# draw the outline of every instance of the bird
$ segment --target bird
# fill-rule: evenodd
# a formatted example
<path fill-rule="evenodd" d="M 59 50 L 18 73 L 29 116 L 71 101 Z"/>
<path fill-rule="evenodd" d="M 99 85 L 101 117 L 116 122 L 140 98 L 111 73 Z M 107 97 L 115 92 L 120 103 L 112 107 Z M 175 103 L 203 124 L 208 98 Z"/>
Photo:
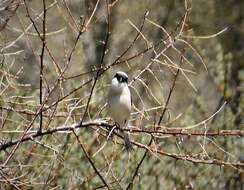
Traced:
<path fill-rule="evenodd" d="M 120 129 L 127 127 L 128 125 L 129 120 L 131 111 L 132 103 L 131 94 L 130 90 L 128 86 L 128 76 L 125 72 L 121 71 L 118 71 L 114 76 L 111 82 L 111 84 L 110 88 L 108 92 L 108 101 L 107 99 L 108 107 L 108 111 L 110 115 Z M 133 148 L 128 135 L 122 130 L 121 131 L 122 135 L 124 139 L 125 148 L 128 152 L 129 151 L 133 150 Z"/>

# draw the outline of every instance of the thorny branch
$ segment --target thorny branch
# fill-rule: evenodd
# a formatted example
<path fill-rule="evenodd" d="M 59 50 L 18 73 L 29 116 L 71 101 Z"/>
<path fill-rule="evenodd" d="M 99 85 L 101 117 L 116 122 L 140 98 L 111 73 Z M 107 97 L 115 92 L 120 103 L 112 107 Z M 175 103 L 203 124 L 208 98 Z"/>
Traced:
<path fill-rule="evenodd" d="M 20 144 L 27 141 L 31 141 L 36 138 L 57 133 L 71 132 L 76 129 L 83 128 L 90 128 L 96 131 L 97 129 L 101 129 L 102 126 L 104 131 L 108 129 L 106 128 L 112 129 L 114 125 L 111 125 L 105 122 L 95 121 L 93 122 L 84 122 L 80 127 L 80 124 L 74 124 L 71 126 L 58 127 L 53 129 L 49 129 L 45 131 L 40 132 L 36 131 L 31 131 L 22 138 L 18 140 L 6 142 L 1 144 L 0 147 L 0 151 L 3 151 L 17 144 Z M 192 132 L 188 130 L 185 130 L 181 128 L 166 128 L 162 126 L 163 127 L 159 127 L 158 126 L 159 130 L 144 130 L 135 128 L 129 129 L 122 129 L 125 131 L 129 131 L 133 134 L 134 133 L 138 133 L 142 135 L 149 134 L 165 135 L 182 136 L 190 137 L 199 136 L 224 136 L 222 137 L 235 136 L 244 137 L 244 131 L 240 130 L 223 130 L 212 132 L 197 132 L 199 131 Z M 193 162 L 196 161 L 196 163 L 215 164 L 220 165 L 222 162 L 224 166 L 229 164 L 224 162 L 220 161 L 207 161 L 203 160 L 203 161 L 193 159 L 193 161 L 190 156 L 188 160 L 188 157 L 186 160 Z M 180 155 L 174 154 L 167 154 L 168 156 L 183 160 L 186 159 L 184 158 L 186 157 Z M 133 144 L 134 145 L 147 150 L 149 146 L 144 145 L 136 142 L 132 142 Z M 243 166 L 244 164 L 244 163 L 228 163 L 232 165 L 239 166 Z M 155 152 L 162 154 L 166 154 L 162 151 L 158 150 Z M 122 138 L 119 134 L 115 133 L 117 136 Z M 152 147 L 151 151 L 154 151 Z M 9 130 L 8 133 L 10 132 Z"/>

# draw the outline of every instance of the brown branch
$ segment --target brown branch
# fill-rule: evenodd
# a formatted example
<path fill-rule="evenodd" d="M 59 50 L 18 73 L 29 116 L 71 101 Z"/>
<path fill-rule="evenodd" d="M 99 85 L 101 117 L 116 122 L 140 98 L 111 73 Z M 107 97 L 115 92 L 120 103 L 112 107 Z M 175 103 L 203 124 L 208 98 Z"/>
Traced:
<path fill-rule="evenodd" d="M 127 186 L 126 190 L 128 190 L 132 189 L 133 183 L 136 176 L 138 175 L 139 169 L 146 157 L 149 150 L 150 149 L 146 149 L 144 153 L 144 155 L 143 155 L 141 160 L 137 166 L 135 171 L 128 186 Z M 153 140 L 153 136 L 152 135 L 149 144 L 148 142 L 148 147 L 150 147 Z"/>
<path fill-rule="evenodd" d="M 93 122 L 89 122 L 83 123 L 81 127 L 80 124 L 75 124 L 72 126 L 59 127 L 40 132 L 39 134 L 36 130 L 36 132 L 29 132 L 33 134 L 27 134 L 21 138 L 17 140 L 5 142 L 0 145 L 0 151 L 3 151 L 17 144 L 20 144 L 27 141 L 32 141 L 36 138 L 39 137 L 53 134 L 53 133 L 73 131 L 74 129 L 83 128 L 88 128 L 94 126 L 98 127 L 95 130 L 102 127 L 112 129 L 114 125 L 109 125 L 108 123 L 104 122 L 99 122 L 95 121 Z M 141 133 L 143 136 L 145 133 L 152 134 L 171 135 L 175 136 L 179 135 L 196 136 L 214 136 L 218 137 L 220 136 L 224 137 L 231 136 L 237 136 L 244 137 L 244 131 L 242 130 L 223 130 L 212 132 L 190 132 L 186 130 L 184 130 L 180 128 L 163 128 L 165 129 L 159 131 L 135 129 L 124 129 L 122 130 L 129 131 L 132 133 Z M 185 155 L 181 155 L 166 153 L 162 151 L 158 150 L 157 151 L 158 153 L 164 155 L 175 158 L 183 160 L 185 159 L 185 160 L 198 163 L 211 163 L 211 161 L 205 161 L 207 160 L 202 161 L 201 159 L 196 159 L 190 160 L 189 156 Z M 141 148 L 147 149 L 147 146 L 144 145 L 137 142 L 132 141 L 133 145 L 134 145 Z M 213 164 L 217 163 L 217 165 L 221 165 L 222 161 L 213 161 L 212 165 Z M 236 163 L 232 165 L 239 166 L 244 166 L 244 163 Z M 119 134 L 115 133 L 117 136 L 122 138 Z M 152 152 L 156 150 L 150 149 Z"/>
<path fill-rule="evenodd" d="M 16 12 L 21 3 L 21 1 L 17 0 L 18 1 L 14 0 L 10 0 L 12 1 L 9 1 L 7 5 L 5 5 L 2 7 L 0 7 L 0 16 L 1 14 L 0 21 L 0 31 L 2 31 L 4 29 L 11 18 Z M 4 16 L 6 15 L 2 13 L 6 13 L 5 12 L 9 14 L 5 14 L 8 16 Z"/>
<path fill-rule="evenodd" d="M 86 157 L 89 162 L 96 173 L 107 188 L 107 189 L 111 189 L 111 188 L 110 184 L 108 184 L 101 174 L 96 167 L 90 156 L 88 154 L 86 150 L 83 145 L 79 139 L 78 135 L 76 134 L 74 130 L 72 130 L 72 131 L 76 138 L 78 142 Z"/>
<path fill-rule="evenodd" d="M 126 49 L 121 53 L 121 55 L 116 58 L 110 65 L 103 67 L 103 71 L 105 72 L 106 71 L 111 67 L 119 64 L 124 63 L 137 57 L 158 46 L 163 42 L 161 41 L 155 45 L 150 47 L 148 47 L 140 52 L 135 54 L 135 55 L 130 56 L 130 57 L 123 60 L 119 60 L 121 59 L 125 56 L 127 52 L 131 49 L 137 40 L 138 40 L 141 33 L 143 29 L 145 22 L 146 17 L 148 12 L 146 11 L 143 18 L 142 23 L 139 30 L 134 38 L 130 43 Z M 78 77 L 80 77 L 84 75 L 90 74 L 94 72 L 97 72 L 101 70 L 101 68 L 96 68 L 89 71 L 85 72 L 84 72 L 80 74 L 74 76 L 66 77 L 65 80 L 72 79 Z"/>
<path fill-rule="evenodd" d="M 177 69 L 177 71 L 174 77 L 174 79 L 168 95 L 167 98 L 164 108 L 164 109 L 161 115 L 160 116 L 158 123 L 158 125 L 160 125 L 165 114 L 170 100 L 171 96 L 176 84 L 176 81 L 179 75 L 180 69 Z M 181 65 L 183 60 L 183 59 L 181 55 L 180 65 Z"/>
<path fill-rule="evenodd" d="M 85 117 L 87 113 L 91 98 L 93 94 L 95 87 L 95 86 L 100 75 L 99 75 L 101 70 L 103 69 L 104 58 L 106 53 L 106 50 L 108 45 L 108 41 L 110 34 L 110 13 L 108 1 L 106 0 L 107 16 L 107 29 L 105 38 L 103 48 L 102 54 L 99 66 L 99 68 L 94 79 L 93 86 L 92 84 L 91 90 L 89 95 L 88 100 L 86 104 L 85 110 L 83 116 L 81 120 L 80 125 L 82 125 L 82 121 L 83 123 Z"/>
<path fill-rule="evenodd" d="M 126 129 L 120 129 L 124 131 L 128 131 L 131 133 L 139 133 L 144 134 L 171 135 L 175 136 L 180 135 L 189 136 L 209 136 L 218 137 L 223 136 L 221 137 L 235 136 L 244 137 L 244 131 L 242 130 L 222 130 L 207 132 L 200 132 L 198 131 L 192 132 L 188 130 L 180 128 L 172 128 L 160 127 L 160 130 L 145 130 L 136 128 Z M 56 128 L 49 129 L 40 133 L 34 132 L 29 132 L 33 134 L 26 134 L 26 136 L 22 139 L 20 139 L 3 143 L 0 146 L 0 151 L 6 150 L 8 148 L 18 143 L 19 142 L 23 143 L 21 142 L 29 141 L 38 137 L 49 135 L 54 134 L 52 133 L 65 132 L 71 131 L 74 129 L 92 127 L 90 126 L 95 126 L 99 128 L 102 127 L 113 129 L 113 125 L 111 125 L 107 124 L 109 123 L 93 121 L 95 122 L 88 122 L 84 123 L 80 126 L 79 124 L 75 124 L 71 126 L 58 127 Z M 3 130 L 2 133 L 4 132 Z"/>
<path fill-rule="evenodd" d="M 13 156 L 14 154 L 15 153 L 22 142 L 22 141 L 25 137 L 25 136 L 32 126 L 35 120 L 38 116 L 40 111 L 43 107 L 43 104 L 36 112 L 35 116 L 34 117 L 27 127 L 24 131 L 22 135 L 18 141 L 16 141 L 16 143 L 12 144 L 16 146 L 11 150 L 11 151 L 9 155 L 5 161 L 3 165 L 3 166 L 6 165 Z M 38 131 L 37 133 L 39 133 Z"/>
<path fill-rule="evenodd" d="M 154 147 L 150 147 L 143 145 L 145 144 L 136 143 L 138 142 L 133 142 L 133 144 L 139 147 L 144 149 L 148 149 L 150 152 L 163 155 L 168 157 L 173 158 L 177 160 L 187 161 L 196 164 L 207 164 L 211 165 L 228 166 L 235 168 L 233 169 L 237 169 L 240 167 L 244 167 L 244 163 L 239 161 L 237 162 L 226 162 L 221 160 L 215 159 L 206 159 L 206 160 L 193 157 L 194 156 L 188 155 L 178 154 L 166 152 L 162 150 L 155 150 L 155 148 Z"/>
<path fill-rule="evenodd" d="M 42 32 L 43 34 L 41 39 L 42 41 L 42 48 L 40 58 L 40 82 L 39 80 L 40 86 L 40 91 L 39 100 L 41 106 L 42 104 L 42 100 L 43 94 L 42 90 L 43 86 L 43 67 L 44 57 L 45 49 L 46 29 L 46 11 L 47 13 L 46 4 L 46 0 L 41 1 L 43 2 L 43 27 Z M 42 131 L 43 119 L 43 113 L 41 110 L 40 115 L 40 124 L 39 129 L 40 133 Z"/>
<path fill-rule="evenodd" d="M 5 182 L 9 184 L 9 186 L 10 186 L 15 189 L 20 190 L 22 189 L 20 188 L 14 183 L 12 181 L 8 175 L 3 172 L 1 168 L 0 169 L 0 176 L 2 176 L 2 177 L 5 181 Z"/>
<path fill-rule="evenodd" d="M 210 131 L 204 132 L 194 131 L 192 132 L 185 129 L 179 128 L 172 128 L 160 127 L 160 129 L 158 130 L 148 130 L 133 128 L 135 129 L 123 129 L 132 133 L 140 133 L 155 134 L 160 135 L 158 134 L 165 135 L 171 135 L 175 136 L 179 135 L 188 136 L 208 136 L 217 137 L 224 136 L 222 137 L 229 136 L 236 136 L 243 137 L 244 135 L 244 131 L 242 130 L 226 130 Z"/>

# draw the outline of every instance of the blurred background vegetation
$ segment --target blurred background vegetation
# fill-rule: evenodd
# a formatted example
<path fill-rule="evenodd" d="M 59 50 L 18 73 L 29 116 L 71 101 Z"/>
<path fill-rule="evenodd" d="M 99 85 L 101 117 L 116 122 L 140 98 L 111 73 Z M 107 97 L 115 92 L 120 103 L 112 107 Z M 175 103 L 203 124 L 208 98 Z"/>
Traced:
<path fill-rule="evenodd" d="M 244 102 L 243 90 L 244 84 L 244 1 L 238 0 L 212 1 L 196 0 L 192 1 L 172 0 L 136 0 L 109 0 L 109 19 L 110 31 L 104 58 L 101 66 L 108 21 L 106 0 L 46 0 L 45 52 L 42 57 L 43 15 L 43 0 L 1 0 L 0 6 L 0 116 L 1 121 L 0 140 L 1 144 L 21 138 L 27 128 L 29 134 L 37 132 L 40 124 L 40 114 L 37 114 L 40 107 L 40 66 L 42 58 L 43 64 L 42 99 L 46 109 L 43 113 L 43 130 L 79 123 L 84 116 L 84 121 L 107 120 L 106 97 L 110 81 L 116 71 L 121 70 L 127 72 L 130 78 L 134 108 L 131 118 L 131 126 L 143 129 L 152 129 L 159 119 L 176 75 L 178 65 L 187 71 L 179 73 L 161 126 L 184 129 L 205 120 L 218 111 L 215 116 L 192 129 L 200 132 L 226 130 L 243 130 Z M 6 162 L 14 146 L 0 152 L 0 189 L 94 189 L 103 185 L 99 177 L 93 170 L 73 133 L 53 133 L 20 144 L 10 159 Z M 210 164 L 199 164 L 149 152 L 141 166 L 133 184 L 133 189 L 244 189 L 244 169 Z M 123 150 L 122 140 L 115 136 L 107 141 L 98 128 L 82 128 L 77 133 L 82 143 L 105 179 L 111 183 L 112 189 L 123 189 L 127 187 L 145 151 L 137 147 L 129 154 Z M 226 162 L 244 162 L 244 138 L 237 136 L 217 136 L 213 137 L 199 136 L 164 135 L 154 137 L 153 147 L 166 152 L 185 155 L 201 159 L 217 159 Z M 90 80 L 94 80 L 99 67 L 110 67 L 98 77 L 87 111 L 86 106 L 90 95 L 93 82 L 85 83 Z M 147 145 L 151 136 L 143 133 L 129 135 L 132 140 Z M 156 57 L 169 43 L 167 35 L 160 25 L 172 36 L 174 47 L 170 47 L 160 56 Z M 126 54 L 120 57 L 139 32 L 144 19 L 144 25 L 140 36 Z M 181 34 L 179 31 L 186 11 L 187 15 Z M 85 30 L 84 26 L 92 14 L 91 21 Z M 106 141 L 106 146 L 95 155 Z M 132 59 L 127 58 L 139 54 Z M 83 26 L 83 32 L 78 33 Z M 148 15 L 143 19 L 148 10 Z M 185 59 L 182 63 L 182 55 Z M 33 22 L 37 28 L 33 27 Z"/>

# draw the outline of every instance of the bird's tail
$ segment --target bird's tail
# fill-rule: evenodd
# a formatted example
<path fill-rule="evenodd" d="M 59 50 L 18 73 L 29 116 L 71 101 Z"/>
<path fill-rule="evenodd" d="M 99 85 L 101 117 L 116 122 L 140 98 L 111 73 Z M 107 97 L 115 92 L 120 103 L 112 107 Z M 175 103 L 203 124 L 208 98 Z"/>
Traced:
<path fill-rule="evenodd" d="M 133 147 L 131 142 L 129 138 L 129 135 L 127 133 L 123 132 L 122 132 L 124 140 L 125 146 L 126 151 L 131 152 L 133 149 Z"/>

